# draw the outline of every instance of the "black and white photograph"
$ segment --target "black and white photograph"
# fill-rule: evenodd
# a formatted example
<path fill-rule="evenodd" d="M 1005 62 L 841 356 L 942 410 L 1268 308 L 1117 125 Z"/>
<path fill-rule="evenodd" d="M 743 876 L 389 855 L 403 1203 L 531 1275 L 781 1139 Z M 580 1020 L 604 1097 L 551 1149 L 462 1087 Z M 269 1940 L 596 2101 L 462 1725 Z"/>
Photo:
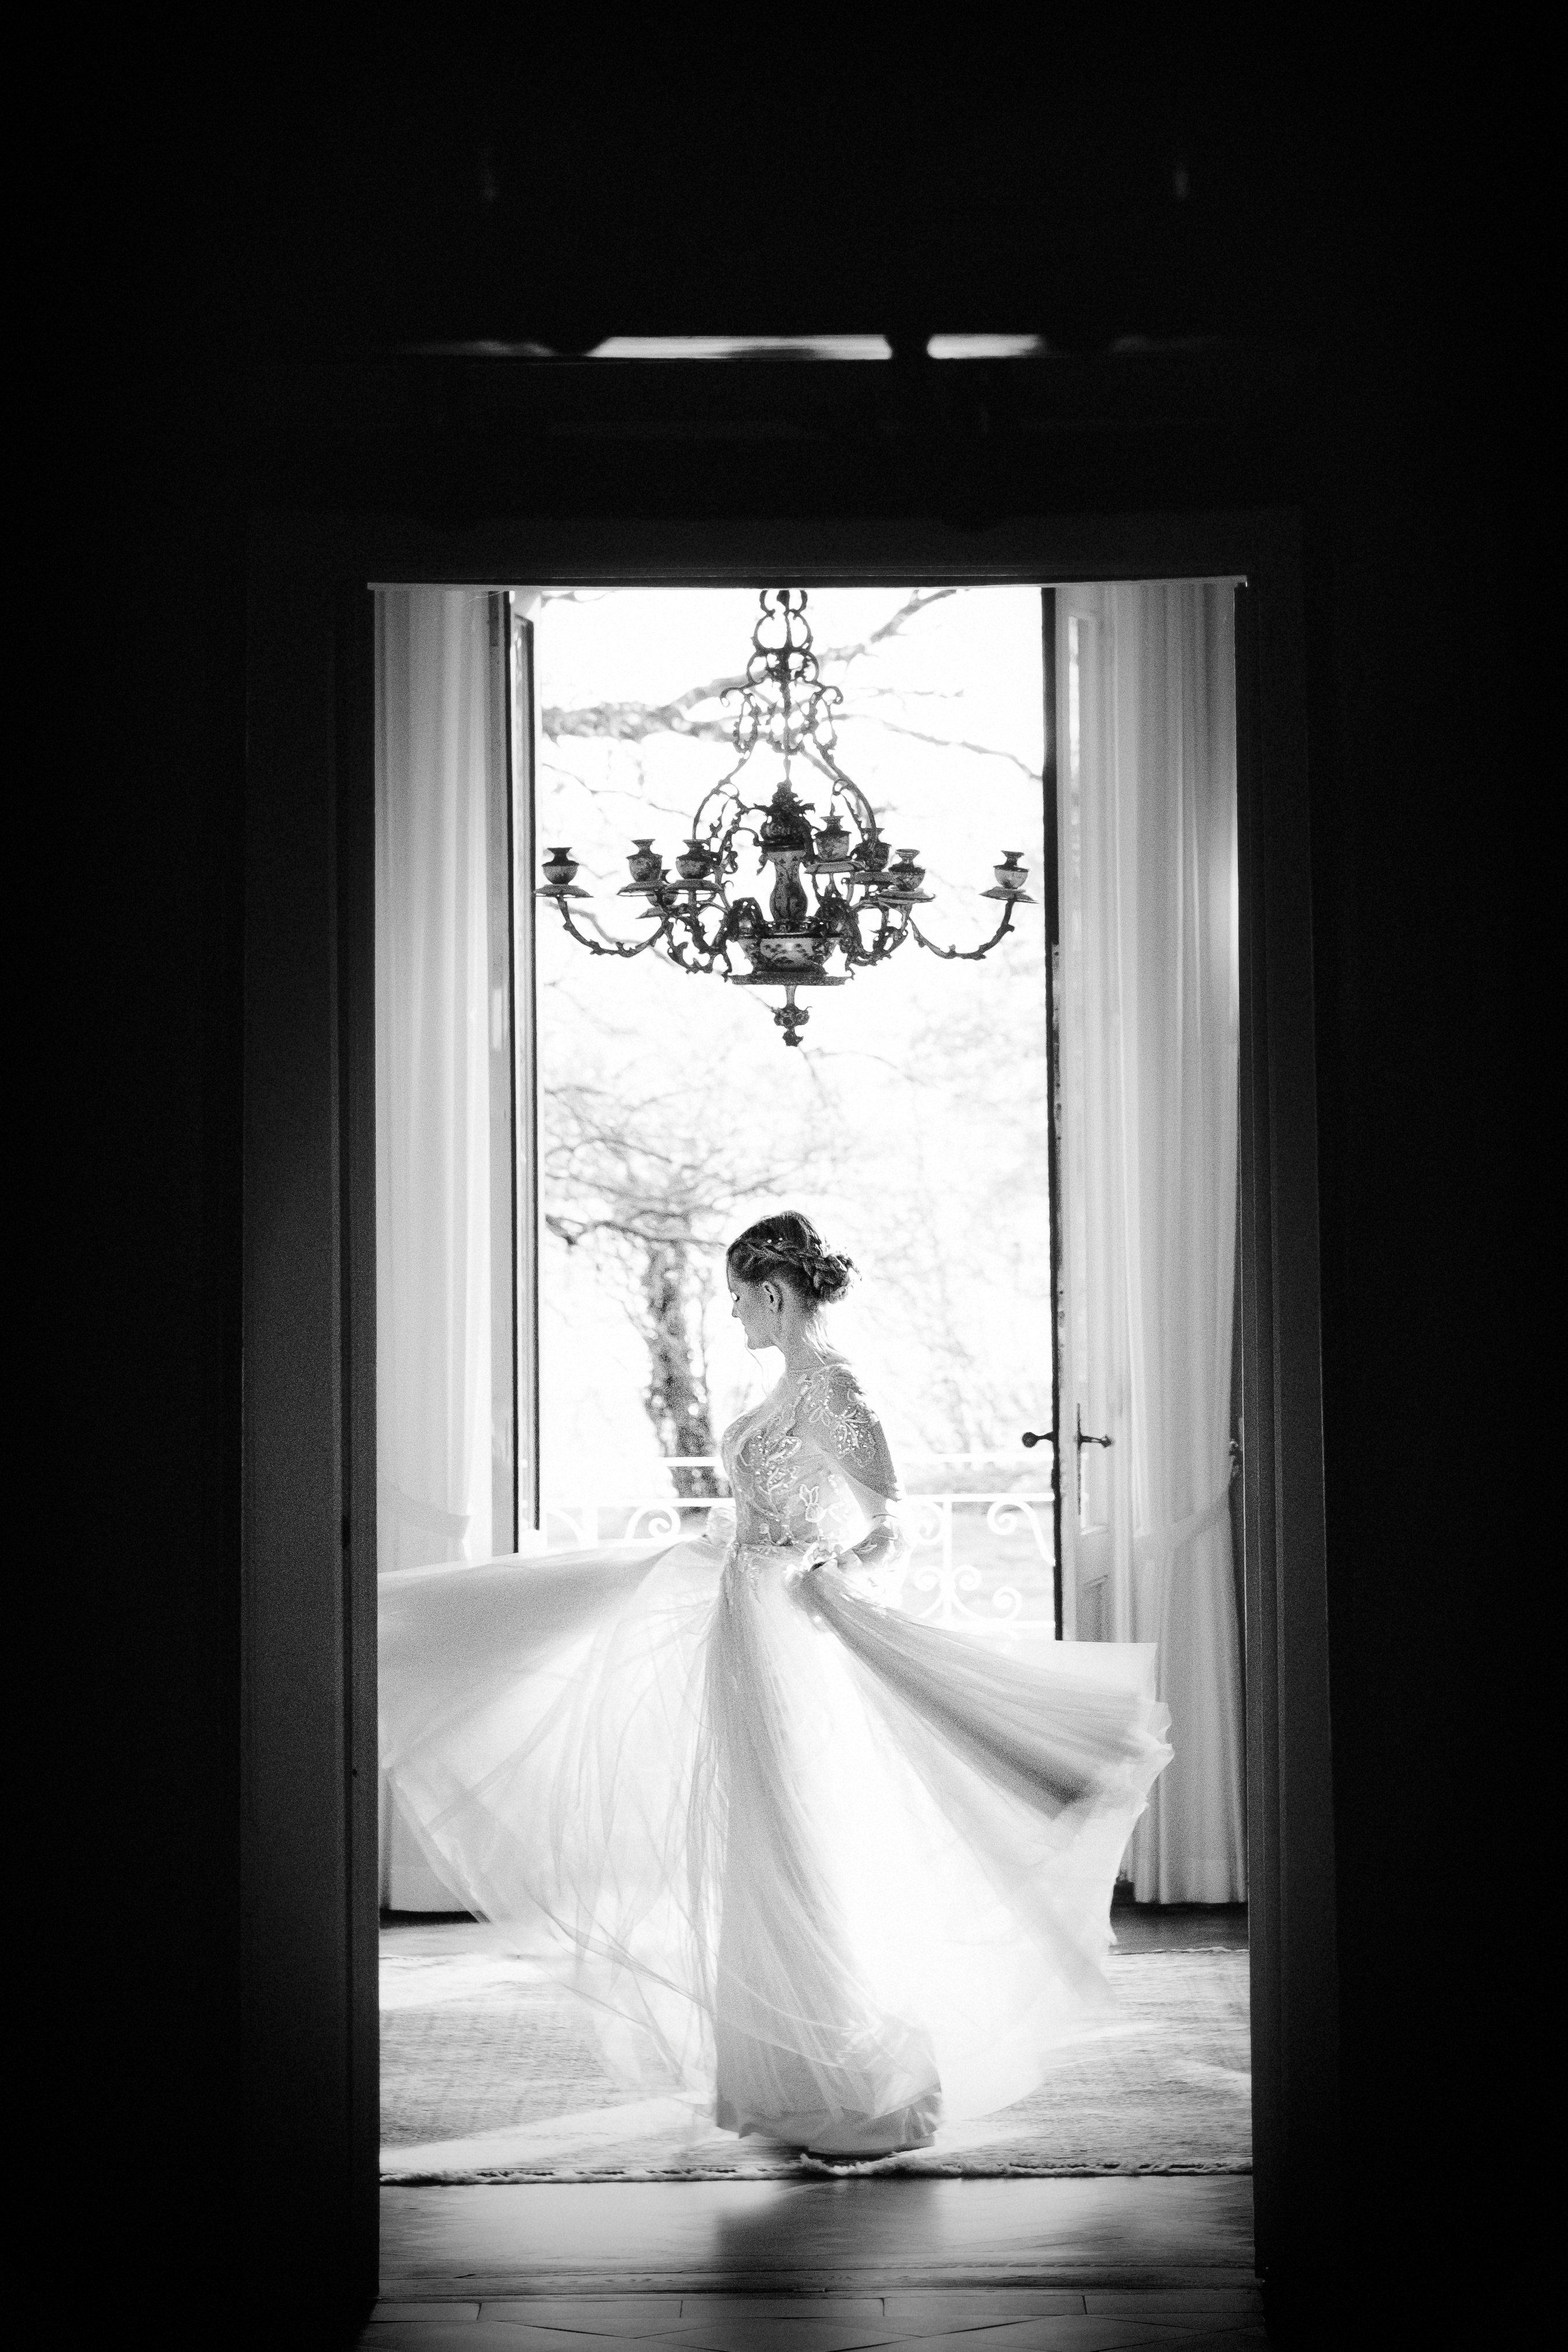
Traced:
<path fill-rule="evenodd" d="M 1512 1879 L 1495 1792 L 1527 1774 L 1489 1689 L 1529 1625 L 1545 1556 L 1511 1528 L 1526 1442 L 1514 1325 L 1540 1288 L 1512 1079 L 1534 817 L 1512 548 L 1531 366 L 1508 340 L 1500 216 L 1522 268 L 1535 215 L 1502 164 L 1500 67 L 1434 22 L 1411 42 L 1238 19 L 540 23 L 403 10 L 371 20 L 113 34 L 79 119 L 106 126 L 76 184 L 84 302 L 59 431 L 74 452 L 65 712 L 90 684 L 98 747 L 68 800 L 55 954 L 78 964 L 79 1074 L 63 1087 L 60 1363 L 90 1542 L 68 1606 L 94 1648 L 78 1741 L 93 1935 L 71 1957 L 56 2186 L 106 2104 L 131 2161 L 98 2169 L 76 2325 L 180 2345 L 380 2352 L 879 2352 L 1526 2344 L 1510 2315 L 1533 2243 L 1498 2034 Z"/>

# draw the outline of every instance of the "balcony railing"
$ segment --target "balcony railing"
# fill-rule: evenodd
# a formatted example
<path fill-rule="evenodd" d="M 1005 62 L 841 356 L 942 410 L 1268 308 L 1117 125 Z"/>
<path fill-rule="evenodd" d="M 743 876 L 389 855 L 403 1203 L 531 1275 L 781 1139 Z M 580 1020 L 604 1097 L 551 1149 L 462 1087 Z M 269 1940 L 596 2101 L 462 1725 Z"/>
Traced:
<path fill-rule="evenodd" d="M 991 1635 L 1049 1634 L 1054 1621 L 1051 1498 L 1048 1491 L 988 1487 L 913 1494 L 900 1505 L 900 1518 L 910 1545 L 898 1601 L 904 1612 L 928 1624 Z M 700 1532 L 711 1505 L 706 1499 L 667 1496 L 584 1499 L 546 1504 L 542 1541 L 550 1549 L 675 1539 Z M 934 1457 L 954 1463 L 998 1462 L 1009 1457 L 996 1455 Z M 711 1458 L 695 1457 L 670 1467 L 717 1467 Z"/>

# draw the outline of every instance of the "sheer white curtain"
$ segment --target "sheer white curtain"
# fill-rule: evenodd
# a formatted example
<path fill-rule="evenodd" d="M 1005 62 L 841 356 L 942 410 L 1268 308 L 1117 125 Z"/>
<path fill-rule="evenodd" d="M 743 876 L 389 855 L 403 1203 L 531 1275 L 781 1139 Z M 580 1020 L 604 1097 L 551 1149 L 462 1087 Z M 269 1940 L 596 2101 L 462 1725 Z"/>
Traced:
<path fill-rule="evenodd" d="M 509 1201 L 497 1201 L 497 1066 L 508 1044 L 496 1002 L 497 950 L 503 972 L 510 942 L 492 937 L 504 895 L 495 887 L 497 801 L 507 789 L 495 598 L 471 590 L 390 589 L 378 593 L 375 855 L 377 1188 L 378 1549 L 382 1570 L 460 1559 L 479 1561 L 513 1544 L 497 1465 L 510 1458 L 505 1334 L 498 1349 L 495 1300 L 509 1285 Z M 452 1908 L 456 1901 L 434 1876 L 395 1806 L 382 1802 L 382 1902 L 397 1908 Z"/>
<path fill-rule="evenodd" d="M 1060 804 L 1062 898 L 1061 1057 L 1065 1255 L 1070 1326 L 1063 1391 L 1063 1476 L 1079 1488 L 1064 1545 L 1080 1636 L 1157 1643 L 1159 1694 L 1171 1710 L 1175 1761 L 1156 1783 L 1129 1854 L 1138 1900 L 1215 1903 L 1246 1898 L 1240 1674 L 1228 1496 L 1237 1170 L 1239 1003 L 1233 583 L 1209 582 L 1059 590 L 1057 653 L 1063 690 Z M 1074 1447 L 1077 1428 L 1112 1445 Z"/>

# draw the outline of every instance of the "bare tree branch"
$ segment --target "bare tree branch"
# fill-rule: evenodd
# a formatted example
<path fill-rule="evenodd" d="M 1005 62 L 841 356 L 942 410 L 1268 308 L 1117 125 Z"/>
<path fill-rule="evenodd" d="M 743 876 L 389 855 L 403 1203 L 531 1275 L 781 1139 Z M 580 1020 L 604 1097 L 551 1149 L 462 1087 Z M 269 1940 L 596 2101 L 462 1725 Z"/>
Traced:
<path fill-rule="evenodd" d="M 695 740 L 729 742 L 734 722 L 720 711 L 711 717 L 694 717 L 707 703 L 721 703 L 725 693 L 740 689 L 747 682 L 743 671 L 722 675 L 660 704 L 628 701 L 605 701 L 578 708 L 547 707 L 540 713 L 541 732 L 552 742 L 573 737 L 638 742 L 656 734 L 672 734 Z M 898 634 L 928 607 L 956 593 L 952 587 L 915 591 L 885 623 L 854 644 L 818 649 L 818 661 L 823 667 L 846 667 Z"/>
<path fill-rule="evenodd" d="M 693 688 L 664 704 L 606 701 L 573 709 L 546 707 L 540 713 L 541 730 L 549 740 L 559 740 L 565 737 L 588 737 L 635 742 L 654 734 L 670 733 L 700 740 L 729 741 L 733 722 L 721 716 L 696 720 L 690 715 L 706 702 L 716 701 L 725 692 L 745 685 L 744 674 L 730 674 Z"/>
<path fill-rule="evenodd" d="M 878 725 L 886 730 L 946 749 L 960 751 L 1008 761 L 1033 782 L 1040 782 L 1040 771 L 1011 751 L 965 739 L 956 739 L 917 729 L 886 719 L 865 721 Z"/>
<path fill-rule="evenodd" d="M 933 605 L 957 593 L 955 587 L 915 590 L 886 622 L 862 640 L 851 646 L 820 649 L 818 658 L 821 663 L 846 664 L 859 658 L 877 645 L 902 632 L 911 620 Z"/>

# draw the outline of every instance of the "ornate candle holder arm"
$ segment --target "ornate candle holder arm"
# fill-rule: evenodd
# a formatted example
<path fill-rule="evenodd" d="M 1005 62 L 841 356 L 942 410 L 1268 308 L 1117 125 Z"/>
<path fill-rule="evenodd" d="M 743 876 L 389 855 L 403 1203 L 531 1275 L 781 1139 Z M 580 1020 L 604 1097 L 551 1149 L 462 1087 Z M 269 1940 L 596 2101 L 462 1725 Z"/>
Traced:
<path fill-rule="evenodd" d="M 913 936 L 921 946 L 942 960 L 976 961 L 983 959 L 1006 936 L 1012 927 L 1013 907 L 1018 900 L 1010 898 L 1003 909 L 1000 922 L 989 939 L 974 950 L 963 950 L 954 946 L 940 946 L 926 938 L 915 922 L 911 921 L 908 928 Z"/>
<path fill-rule="evenodd" d="M 563 895 L 553 890 L 541 890 L 536 894 L 538 898 L 556 899 L 568 934 L 594 955 L 630 960 L 662 943 L 668 931 L 668 921 L 663 921 L 641 941 L 624 941 L 596 940 L 580 929 L 574 921 L 571 910 Z"/>
<path fill-rule="evenodd" d="M 908 908 L 880 906 L 875 908 L 880 919 L 877 933 L 862 960 L 869 965 L 876 965 L 891 957 L 909 936 L 912 926 Z"/>
<path fill-rule="evenodd" d="M 912 920 L 910 928 L 919 944 L 944 961 L 978 961 L 985 957 L 1011 930 L 1014 907 L 1036 903 L 1025 891 L 1029 873 L 1021 863 L 1021 852 L 1007 851 L 995 869 L 995 886 L 982 894 L 984 898 L 1003 903 L 1000 923 L 990 938 L 974 950 L 962 950 L 953 947 L 942 947 L 927 939 Z"/>
<path fill-rule="evenodd" d="M 710 937 L 703 928 L 701 905 L 694 898 L 688 905 L 673 907 L 669 920 L 669 943 L 667 950 L 670 959 L 689 973 L 708 973 L 720 960 L 730 969 L 729 940 L 733 935 L 729 912 L 721 907 L 719 923 Z M 691 947 L 703 961 L 694 961 L 686 943 L 674 936 L 676 924 L 688 934 Z"/>

